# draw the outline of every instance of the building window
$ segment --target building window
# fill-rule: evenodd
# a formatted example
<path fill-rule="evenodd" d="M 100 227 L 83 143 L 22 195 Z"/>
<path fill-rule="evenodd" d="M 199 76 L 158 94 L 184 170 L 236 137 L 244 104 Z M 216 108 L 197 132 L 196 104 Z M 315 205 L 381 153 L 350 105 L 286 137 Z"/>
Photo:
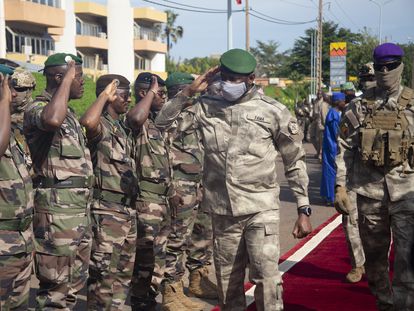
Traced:
<path fill-rule="evenodd" d="M 27 0 L 25 1 L 36 3 L 53 7 L 57 8 L 61 8 L 61 1 L 59 0 Z"/>
<path fill-rule="evenodd" d="M 135 22 L 134 25 L 134 36 L 136 39 L 145 40 L 157 41 L 161 41 L 160 31 L 161 27 L 159 24 L 155 24 L 153 28 L 141 26 Z"/>
<path fill-rule="evenodd" d="M 103 30 L 102 26 L 98 24 L 83 22 L 80 18 L 76 17 L 76 31 L 77 35 L 91 36 L 100 37 L 105 37 L 106 39 L 106 34 Z"/>
<path fill-rule="evenodd" d="M 138 70 L 143 70 L 147 71 L 151 70 L 151 60 L 145 58 L 137 54 L 135 54 L 135 69 Z"/>
<path fill-rule="evenodd" d="M 53 39 L 49 36 L 30 32 L 12 29 L 10 27 L 6 27 L 7 52 L 14 53 L 34 54 L 47 56 L 54 51 L 54 47 L 55 48 Z"/>

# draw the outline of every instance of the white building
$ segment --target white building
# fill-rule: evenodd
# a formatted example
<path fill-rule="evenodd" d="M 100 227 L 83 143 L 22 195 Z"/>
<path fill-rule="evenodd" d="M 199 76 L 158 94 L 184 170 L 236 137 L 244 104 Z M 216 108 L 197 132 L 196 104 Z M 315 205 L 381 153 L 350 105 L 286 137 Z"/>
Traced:
<path fill-rule="evenodd" d="M 150 8 L 141 7 L 137 8 L 132 8 L 129 1 L 123 0 L 108 0 L 107 6 L 92 2 L 78 2 L 74 0 L 0 0 L 0 58 L 7 58 L 14 61 L 30 63 L 36 65 L 42 66 L 48 55 L 58 52 L 65 52 L 76 53 L 83 58 L 85 74 L 98 76 L 107 73 L 117 73 L 125 76 L 132 81 L 140 71 L 150 71 L 166 78 L 165 66 L 166 44 L 162 42 L 160 34 L 162 28 L 167 19 L 166 13 Z"/>

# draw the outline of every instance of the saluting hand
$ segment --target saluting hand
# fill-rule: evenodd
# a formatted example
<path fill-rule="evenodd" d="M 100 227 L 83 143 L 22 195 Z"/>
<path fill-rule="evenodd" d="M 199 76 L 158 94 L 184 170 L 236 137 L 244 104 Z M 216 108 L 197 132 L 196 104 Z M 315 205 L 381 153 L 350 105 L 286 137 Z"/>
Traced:
<path fill-rule="evenodd" d="M 76 75 L 76 64 L 74 60 L 70 60 L 67 64 L 67 69 L 65 75 L 65 77 L 67 77 L 71 79 L 72 80 L 74 80 Z"/>
<path fill-rule="evenodd" d="M 11 91 L 9 85 L 9 77 L 8 75 L 4 76 L 1 72 L 0 75 L 0 103 L 6 102 L 4 103 L 10 104 L 12 100 L 12 96 Z"/>
<path fill-rule="evenodd" d="M 212 81 L 213 81 L 214 77 L 220 70 L 221 69 L 217 66 L 210 69 L 205 73 L 201 75 L 196 79 L 187 87 L 183 90 L 183 94 L 187 96 L 192 96 L 198 93 L 204 92 Z"/>
<path fill-rule="evenodd" d="M 156 76 L 152 76 L 151 79 L 152 80 L 151 83 L 149 91 L 155 94 L 154 95 L 154 96 L 158 94 L 158 87 L 159 89 L 158 81 Z"/>
<path fill-rule="evenodd" d="M 111 83 L 106 86 L 103 92 L 104 96 L 106 96 L 108 100 L 112 102 L 116 100 L 117 96 L 116 92 L 117 88 L 117 82 L 115 78 Z"/>

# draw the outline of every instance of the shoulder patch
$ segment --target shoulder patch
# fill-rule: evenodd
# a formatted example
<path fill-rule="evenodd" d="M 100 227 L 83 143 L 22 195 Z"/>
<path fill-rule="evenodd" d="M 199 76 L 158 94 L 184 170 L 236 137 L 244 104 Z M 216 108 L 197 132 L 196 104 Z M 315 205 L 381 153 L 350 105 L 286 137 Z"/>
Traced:
<path fill-rule="evenodd" d="M 290 122 L 289 120 L 288 127 L 289 133 L 293 135 L 297 135 L 299 132 L 299 128 L 298 124 L 296 120 L 291 120 Z"/>

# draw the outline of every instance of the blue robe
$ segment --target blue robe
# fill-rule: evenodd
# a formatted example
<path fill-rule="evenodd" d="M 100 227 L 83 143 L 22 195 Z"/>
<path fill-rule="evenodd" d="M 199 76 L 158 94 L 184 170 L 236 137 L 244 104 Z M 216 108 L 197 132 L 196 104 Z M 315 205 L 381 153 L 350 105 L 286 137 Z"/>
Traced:
<path fill-rule="evenodd" d="M 333 203 L 335 195 L 335 187 L 336 171 L 335 158 L 337 154 L 338 147 L 337 146 L 337 140 L 339 129 L 340 116 L 340 112 L 331 107 L 326 117 L 325 126 L 323 137 L 322 152 L 322 176 L 320 189 L 320 193 L 323 198 L 325 198 L 328 203 Z"/>

